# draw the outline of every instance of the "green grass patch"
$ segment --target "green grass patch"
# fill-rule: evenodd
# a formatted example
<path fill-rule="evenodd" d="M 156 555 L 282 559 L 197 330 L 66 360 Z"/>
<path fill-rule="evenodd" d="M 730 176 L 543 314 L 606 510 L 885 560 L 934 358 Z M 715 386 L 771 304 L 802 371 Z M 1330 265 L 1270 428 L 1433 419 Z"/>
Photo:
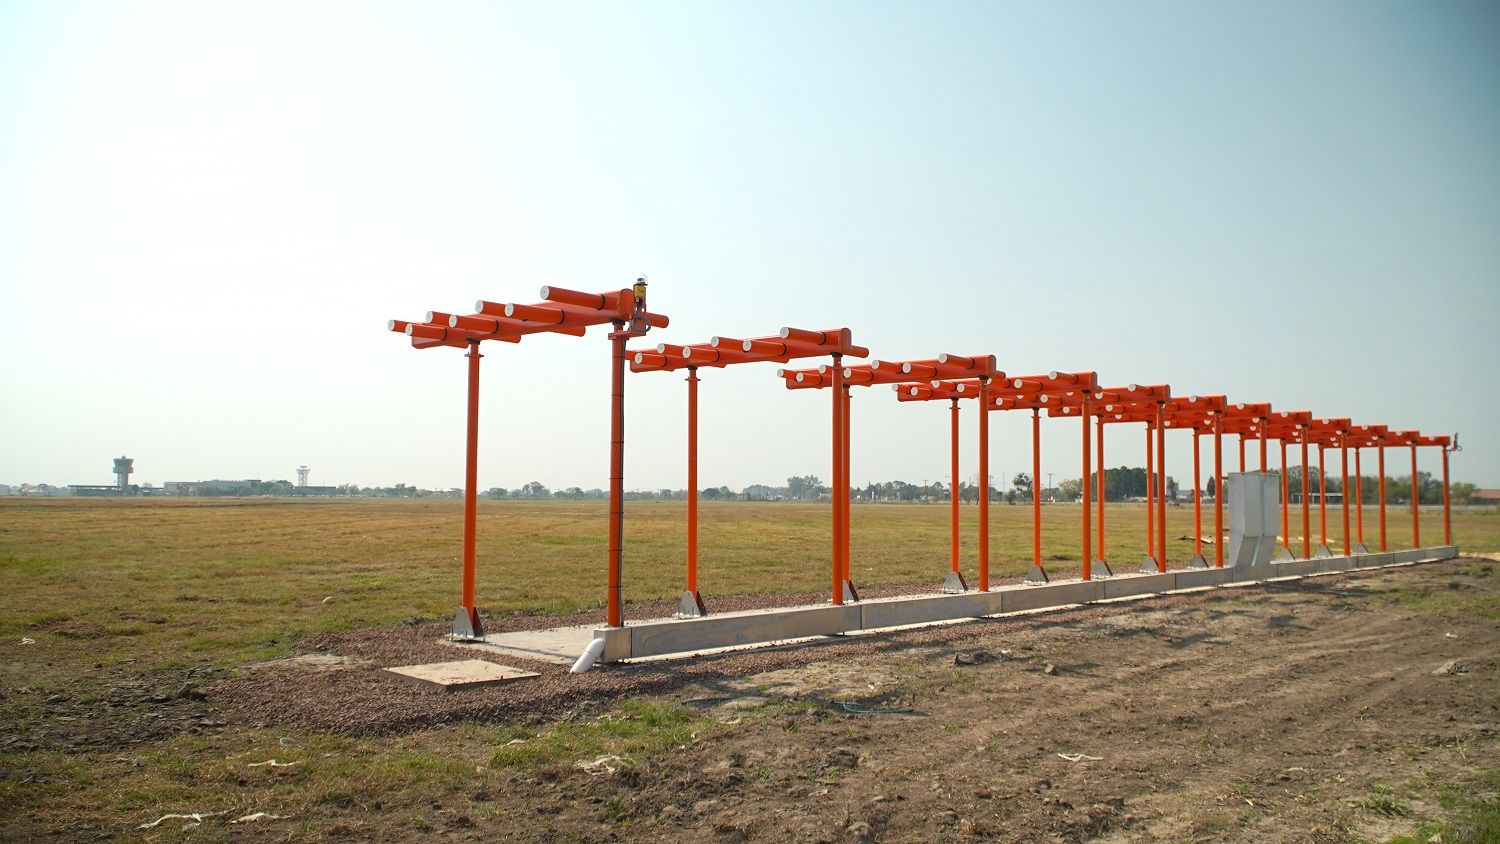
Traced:
<path fill-rule="evenodd" d="M 1476 593 L 1465 590 L 1433 590 L 1393 589 L 1377 593 L 1376 597 L 1382 602 L 1390 606 L 1402 608 L 1415 613 L 1457 617 L 1468 616 L 1491 621 L 1500 621 L 1500 597 Z"/>
<path fill-rule="evenodd" d="M 607 755 L 616 755 L 634 764 L 640 764 L 669 751 L 687 744 L 712 729 L 715 722 L 700 718 L 687 708 L 679 705 L 646 701 L 628 701 L 613 711 L 591 721 L 562 723 L 537 731 L 522 730 L 493 753 L 492 763 L 495 767 L 529 769 L 586 762 Z"/>

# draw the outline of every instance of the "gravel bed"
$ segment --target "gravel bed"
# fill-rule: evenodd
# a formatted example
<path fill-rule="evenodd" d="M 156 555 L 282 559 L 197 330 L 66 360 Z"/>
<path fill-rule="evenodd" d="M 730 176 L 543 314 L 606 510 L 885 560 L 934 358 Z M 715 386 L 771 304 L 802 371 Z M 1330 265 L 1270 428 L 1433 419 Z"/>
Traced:
<path fill-rule="evenodd" d="M 326 634 L 307 640 L 303 651 L 359 658 L 370 662 L 329 668 L 291 662 L 273 672 L 241 670 L 215 684 L 210 695 L 231 719 L 264 725 L 280 724 L 351 734 L 388 734 L 465 721 L 524 723 L 582 717 L 630 696 L 665 693 L 677 688 L 712 689 L 726 679 L 824 661 L 855 661 L 881 653 L 924 648 L 997 646 L 995 640 L 1009 633 L 1048 628 L 1071 632 L 1088 625 L 1095 635 L 1108 635 L 1087 621 L 1147 609 L 1242 598 L 1264 589 L 1325 590 L 1345 578 L 1335 576 L 1306 581 L 1248 586 L 1218 592 L 1145 598 L 1135 601 L 882 634 L 835 637 L 817 644 L 739 651 L 664 662 L 605 664 L 583 674 L 569 674 L 567 666 L 477 652 L 459 654 L 439 640 L 448 631 L 448 622 L 410 623 L 397 627 Z M 423 688 L 377 670 L 382 666 L 449 660 L 457 658 L 482 658 L 539 672 L 538 679 L 456 693 Z M 598 612 L 561 616 L 507 616 L 494 619 L 490 631 L 519 630 L 600 622 Z M 722 610 L 811 603 L 815 595 L 758 595 L 715 600 L 713 607 Z M 666 615 L 676 604 L 630 604 L 627 618 Z M 867 597 L 901 592 L 870 590 Z"/>

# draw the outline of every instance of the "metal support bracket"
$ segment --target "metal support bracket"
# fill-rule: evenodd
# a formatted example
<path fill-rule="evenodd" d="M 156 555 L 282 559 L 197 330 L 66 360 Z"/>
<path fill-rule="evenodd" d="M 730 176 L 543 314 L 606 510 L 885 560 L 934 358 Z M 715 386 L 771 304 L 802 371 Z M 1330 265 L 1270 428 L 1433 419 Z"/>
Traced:
<path fill-rule="evenodd" d="M 1197 553 L 1185 566 L 1186 569 L 1206 569 L 1211 568 L 1211 564 L 1207 561 L 1203 555 Z"/>
<path fill-rule="evenodd" d="M 1140 573 L 1158 573 L 1158 564 L 1155 558 L 1149 555 L 1144 555 L 1141 560 L 1140 569 Z"/>
<path fill-rule="evenodd" d="M 1023 579 L 1024 582 L 1029 583 L 1042 584 L 1050 582 L 1050 578 L 1044 569 L 1039 566 L 1033 565 Z"/>
<path fill-rule="evenodd" d="M 701 595 L 694 591 L 684 591 L 675 614 L 679 618 L 695 618 L 702 617 L 708 614 Z"/>
<path fill-rule="evenodd" d="M 940 589 L 940 592 L 946 594 L 959 594 L 968 591 L 969 588 L 961 573 L 950 570 L 944 583 Z"/>
<path fill-rule="evenodd" d="M 1351 549 L 1351 555 L 1367 555 L 1370 553 L 1367 547 L 1362 542 L 1356 542 Z"/>
<path fill-rule="evenodd" d="M 1330 558 L 1335 556 L 1327 544 L 1320 544 L 1315 550 L 1313 556 L 1316 559 Z"/>
<path fill-rule="evenodd" d="M 1112 568 L 1106 560 L 1102 559 L 1097 559 L 1092 563 L 1091 570 L 1091 577 L 1094 579 L 1108 578 L 1116 576 Z"/>
<path fill-rule="evenodd" d="M 482 623 L 477 608 L 468 608 L 460 607 L 454 619 L 453 625 L 452 638 L 464 640 L 483 640 L 485 636 Z"/>
<path fill-rule="evenodd" d="M 1271 562 L 1288 562 L 1297 559 L 1285 546 L 1277 546 L 1277 549 L 1272 558 Z"/>

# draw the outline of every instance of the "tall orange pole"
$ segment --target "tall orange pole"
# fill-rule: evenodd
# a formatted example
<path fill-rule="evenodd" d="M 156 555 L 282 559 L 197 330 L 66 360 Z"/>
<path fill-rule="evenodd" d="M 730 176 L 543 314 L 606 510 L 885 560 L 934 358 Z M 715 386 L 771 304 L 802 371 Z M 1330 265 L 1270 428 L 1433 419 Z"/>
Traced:
<path fill-rule="evenodd" d="M 1041 562 L 1041 519 L 1040 500 L 1041 488 L 1039 482 L 1040 471 L 1039 426 L 1039 409 L 1033 408 L 1032 433 L 1033 470 L 1032 479 L 1033 551 L 1033 574 L 1042 569 Z"/>
<path fill-rule="evenodd" d="M 1349 488 L 1347 434 L 1346 432 L 1341 435 L 1341 445 L 1342 475 L 1341 488 L 1343 490 L 1342 501 L 1343 527 L 1343 554 L 1347 556 L 1352 553 L 1350 537 L 1350 504 L 1348 492 Z"/>
<path fill-rule="evenodd" d="M 699 379 L 696 366 L 689 366 L 688 371 L 687 456 L 687 578 L 686 591 L 700 610 L 702 605 L 698 587 L 698 503 L 699 493 L 698 470 L 698 407 Z"/>
<path fill-rule="evenodd" d="M 979 534 L 978 563 L 979 591 L 989 591 L 989 473 L 988 423 L 990 402 L 989 381 L 988 377 L 981 377 L 978 397 L 980 410 L 978 418 L 979 444 L 978 442 L 979 502 Z"/>
<path fill-rule="evenodd" d="M 1386 512 L 1386 480 L 1385 457 L 1385 446 L 1382 444 L 1377 447 L 1379 480 L 1378 487 L 1378 516 L 1380 535 L 1380 547 L 1382 552 L 1388 551 Z"/>
<path fill-rule="evenodd" d="M 837 607 L 844 603 L 843 590 L 844 576 L 842 537 L 843 521 L 843 509 L 848 503 L 841 495 L 844 459 L 842 438 L 844 430 L 843 417 L 845 406 L 844 402 L 841 354 L 834 354 L 832 368 L 832 439 L 831 448 L 832 470 L 832 603 Z"/>
<path fill-rule="evenodd" d="M 477 473 L 479 394 L 479 367 L 481 357 L 478 340 L 468 342 L 467 363 L 467 419 L 464 510 L 463 519 L 463 568 L 461 578 L 461 618 L 455 621 L 454 634 L 464 638 L 482 638 L 484 634 L 475 599 L 477 496 Z"/>
<path fill-rule="evenodd" d="M 961 579 L 960 566 L 960 540 L 959 536 L 960 496 L 959 441 L 960 437 L 959 414 L 959 403 L 957 398 L 951 400 L 950 415 L 951 446 L 950 461 L 951 476 L 950 487 L 950 571 Z"/>
<path fill-rule="evenodd" d="M 1202 488 L 1200 470 L 1200 432 L 1195 428 L 1192 433 L 1193 441 L 1194 515 L 1195 549 L 1195 556 L 1201 557 L 1202 553 L 1201 493 Z"/>
<path fill-rule="evenodd" d="M 1153 563 L 1157 561 L 1157 555 L 1155 551 L 1155 511 L 1154 496 L 1156 480 L 1156 475 L 1154 465 L 1154 446 L 1150 421 L 1145 428 L 1146 441 L 1146 464 L 1147 548 L 1147 556 Z"/>
<path fill-rule="evenodd" d="M 1355 458 L 1355 477 L 1354 490 L 1356 521 L 1356 540 L 1362 546 L 1364 542 L 1363 529 L 1362 484 L 1361 449 L 1357 446 L 1354 450 Z"/>
<path fill-rule="evenodd" d="M 1259 471 L 1263 473 L 1268 471 L 1268 460 L 1267 455 L 1268 435 L 1265 427 L 1269 419 L 1260 419 L 1259 444 L 1259 450 L 1260 464 Z"/>
<path fill-rule="evenodd" d="M 1312 555 L 1310 536 L 1310 498 L 1307 432 L 1305 427 L 1300 434 L 1302 471 L 1301 475 L 1302 489 L 1302 514 L 1304 546 L 1304 559 L 1310 559 Z"/>
<path fill-rule="evenodd" d="M 1283 547 L 1290 554 L 1290 531 L 1288 494 L 1289 488 L 1287 457 L 1287 448 L 1285 439 L 1278 439 L 1281 456 L 1281 499 L 1283 534 Z"/>
<path fill-rule="evenodd" d="M 1419 511 L 1420 495 L 1420 486 L 1417 465 L 1417 445 L 1411 445 L 1411 501 L 1413 540 L 1413 548 L 1421 548 L 1420 537 Z"/>
<path fill-rule="evenodd" d="M 1239 466 L 1239 472 L 1243 474 L 1246 470 L 1246 434 L 1242 432 L 1237 436 L 1238 444 Z"/>
<path fill-rule="evenodd" d="M 1090 450 L 1091 440 L 1089 399 L 1085 397 L 1082 401 L 1081 438 L 1082 456 L 1082 531 L 1082 580 L 1092 580 L 1091 511 L 1091 457 Z"/>
<path fill-rule="evenodd" d="M 1105 539 L 1106 477 L 1107 473 L 1105 466 L 1105 423 L 1101 416 L 1097 422 L 1097 445 L 1098 461 L 1097 480 L 1098 488 L 1097 492 L 1098 502 L 1098 538 L 1099 560 L 1107 565 L 1107 557 Z"/>
<path fill-rule="evenodd" d="M 1157 572 L 1165 572 L 1167 564 L 1166 523 L 1166 512 L 1167 474 L 1165 468 L 1165 434 L 1164 403 L 1157 402 L 1157 470 L 1160 475 L 1160 481 L 1157 487 L 1157 500 L 1158 510 L 1157 527 L 1159 534 L 1157 546 L 1160 552 L 1157 562 Z"/>
<path fill-rule="evenodd" d="M 1222 466 L 1222 413 L 1216 413 L 1214 417 L 1214 457 L 1215 487 L 1215 535 L 1214 542 L 1216 554 L 1216 567 L 1222 567 L 1224 562 L 1223 551 L 1223 527 L 1222 523 L 1223 513 L 1222 503 L 1225 493 Z"/>
<path fill-rule="evenodd" d="M 1444 513 L 1444 545 L 1452 545 L 1451 516 L 1451 511 L 1449 493 L 1449 446 L 1442 446 L 1443 499 Z"/>
<path fill-rule="evenodd" d="M 623 499 L 624 448 L 624 381 L 626 332 L 623 321 L 614 320 L 614 331 L 610 334 L 612 353 L 612 370 L 610 470 L 607 581 L 607 625 L 613 627 L 623 626 L 622 605 Z"/>
<path fill-rule="evenodd" d="M 1320 474 L 1320 546 L 1327 547 L 1326 503 L 1327 487 L 1326 482 L 1327 478 L 1325 466 L 1325 446 L 1320 443 L 1318 449 L 1318 462 Z"/>
<path fill-rule="evenodd" d="M 843 388 L 844 411 L 843 416 L 843 487 L 842 494 L 844 503 L 842 532 L 843 562 L 843 578 L 848 589 L 854 594 L 852 582 L 852 541 L 851 522 L 852 518 L 851 425 L 851 392 L 847 383 Z"/>

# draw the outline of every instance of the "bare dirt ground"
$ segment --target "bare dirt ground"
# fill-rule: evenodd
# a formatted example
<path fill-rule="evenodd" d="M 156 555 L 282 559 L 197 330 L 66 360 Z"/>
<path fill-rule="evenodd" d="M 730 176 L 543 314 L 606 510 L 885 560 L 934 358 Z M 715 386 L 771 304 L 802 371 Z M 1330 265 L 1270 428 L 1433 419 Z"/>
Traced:
<path fill-rule="evenodd" d="M 297 722 L 309 727 L 385 731 L 473 718 L 584 719 L 624 695 L 652 695 L 688 705 L 710 724 L 684 746 L 593 774 L 567 764 L 512 770 L 501 787 L 478 796 L 505 809 L 484 822 L 459 809 L 435 833 L 477 840 L 929 841 L 954 837 L 1013 841 L 1386 841 L 1408 816 L 1438 810 L 1429 789 L 1494 775 L 1500 722 L 1500 632 L 1491 618 L 1433 607 L 1448 597 L 1493 608 L 1500 586 L 1492 563 L 1466 561 L 1174 596 L 844 641 L 828 645 L 727 655 L 674 665 L 614 666 L 572 678 L 550 665 L 540 683 L 466 694 L 414 693 L 365 667 L 285 667 L 271 687 L 249 674 L 224 682 L 217 692 L 230 717 Z M 452 654 L 431 644 L 433 630 L 415 626 L 406 637 L 367 633 L 324 637 L 316 647 L 384 664 Z"/>
<path fill-rule="evenodd" d="M 428 622 L 315 637 L 294 657 L 246 667 L 126 678 L 80 677 L 80 688 L 107 688 L 93 700 L 59 693 L 46 726 L 6 740 L 31 753 L 91 753 L 134 760 L 130 747 L 189 732 L 205 771 L 181 791 L 203 804 L 257 787 L 297 812 L 232 827 L 225 817 L 139 829 L 82 808 L 76 826 L 60 829 L 50 815 L 0 812 L 0 838 L 210 840 L 804 841 L 1292 841 L 1489 840 L 1423 832 L 1453 815 L 1456 793 L 1493 801 L 1500 777 L 1500 565 L 1466 560 L 1178 595 L 670 663 L 606 666 L 575 676 L 560 666 L 504 660 L 543 672 L 538 680 L 463 693 L 428 691 L 382 674 L 378 666 L 474 656 L 437 643 L 444 625 Z M 342 793 L 315 766 L 394 747 L 447 765 L 378 781 L 409 784 Z M 270 737 L 270 752 L 303 767 L 249 769 L 227 751 Z M 493 628 L 536 626 L 537 618 L 495 618 Z M 344 780 L 355 782 L 361 763 L 348 759 Z M 410 784 L 443 779 L 440 793 Z"/>

